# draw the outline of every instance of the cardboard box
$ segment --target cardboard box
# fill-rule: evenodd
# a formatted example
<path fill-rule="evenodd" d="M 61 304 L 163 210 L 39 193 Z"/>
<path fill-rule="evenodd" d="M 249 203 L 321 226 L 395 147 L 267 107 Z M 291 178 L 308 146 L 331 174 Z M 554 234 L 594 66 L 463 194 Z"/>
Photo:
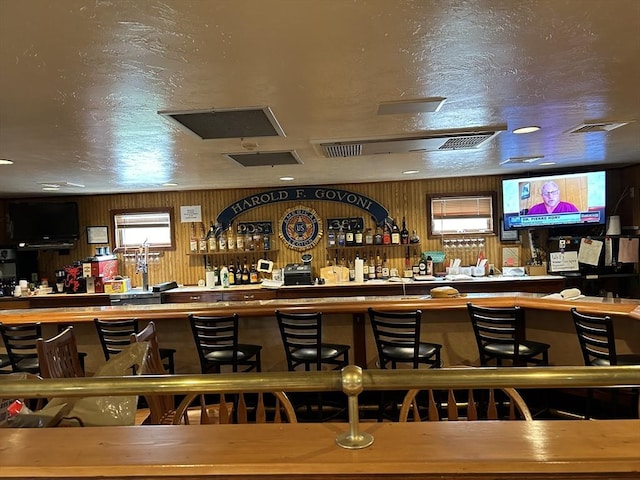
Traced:
<path fill-rule="evenodd" d="M 109 294 L 121 293 L 125 293 L 131 290 L 131 279 L 129 278 L 118 280 L 104 280 L 104 293 Z"/>
<path fill-rule="evenodd" d="M 532 276 L 542 276 L 547 275 L 547 266 L 545 265 L 531 265 L 526 267 L 526 269 L 527 275 Z"/>
<path fill-rule="evenodd" d="M 83 277 L 103 277 L 106 279 L 111 279 L 118 275 L 118 258 L 110 258 L 108 259 L 91 261 L 83 263 Z"/>

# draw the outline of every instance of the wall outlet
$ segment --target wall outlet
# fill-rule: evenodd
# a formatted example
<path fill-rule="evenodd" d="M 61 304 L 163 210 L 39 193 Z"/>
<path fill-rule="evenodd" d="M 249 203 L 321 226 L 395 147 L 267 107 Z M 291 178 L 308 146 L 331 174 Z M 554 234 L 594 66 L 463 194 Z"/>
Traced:
<path fill-rule="evenodd" d="M 566 246 L 566 241 L 564 239 L 560 239 L 559 242 L 559 247 L 560 249 L 564 249 Z"/>

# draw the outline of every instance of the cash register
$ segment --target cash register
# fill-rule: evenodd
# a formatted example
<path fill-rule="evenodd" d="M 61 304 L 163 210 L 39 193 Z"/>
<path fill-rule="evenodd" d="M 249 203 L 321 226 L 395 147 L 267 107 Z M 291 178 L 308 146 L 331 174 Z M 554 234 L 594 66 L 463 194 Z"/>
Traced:
<path fill-rule="evenodd" d="M 314 285 L 311 263 L 312 257 L 310 254 L 306 254 L 302 256 L 302 263 L 295 263 L 286 265 L 283 272 L 284 276 L 284 286 L 297 285 Z"/>

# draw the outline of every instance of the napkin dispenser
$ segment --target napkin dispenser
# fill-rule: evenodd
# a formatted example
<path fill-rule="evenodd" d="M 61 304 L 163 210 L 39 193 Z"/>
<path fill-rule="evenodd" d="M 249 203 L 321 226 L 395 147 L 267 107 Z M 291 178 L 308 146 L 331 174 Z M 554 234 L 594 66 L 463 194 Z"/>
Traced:
<path fill-rule="evenodd" d="M 284 269 L 284 286 L 297 285 L 312 285 L 313 283 L 312 269 L 310 264 L 299 264 L 287 264 Z"/>

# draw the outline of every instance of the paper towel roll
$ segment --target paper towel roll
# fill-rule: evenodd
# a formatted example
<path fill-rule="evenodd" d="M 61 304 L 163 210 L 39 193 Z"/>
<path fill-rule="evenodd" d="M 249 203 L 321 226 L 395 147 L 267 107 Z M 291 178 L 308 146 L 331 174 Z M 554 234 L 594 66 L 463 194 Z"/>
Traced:
<path fill-rule="evenodd" d="M 215 287 L 216 283 L 215 271 L 206 271 L 206 287 L 211 288 Z"/>
<path fill-rule="evenodd" d="M 355 261 L 355 281 L 358 282 L 364 282 L 364 263 L 363 259 L 356 258 Z"/>

